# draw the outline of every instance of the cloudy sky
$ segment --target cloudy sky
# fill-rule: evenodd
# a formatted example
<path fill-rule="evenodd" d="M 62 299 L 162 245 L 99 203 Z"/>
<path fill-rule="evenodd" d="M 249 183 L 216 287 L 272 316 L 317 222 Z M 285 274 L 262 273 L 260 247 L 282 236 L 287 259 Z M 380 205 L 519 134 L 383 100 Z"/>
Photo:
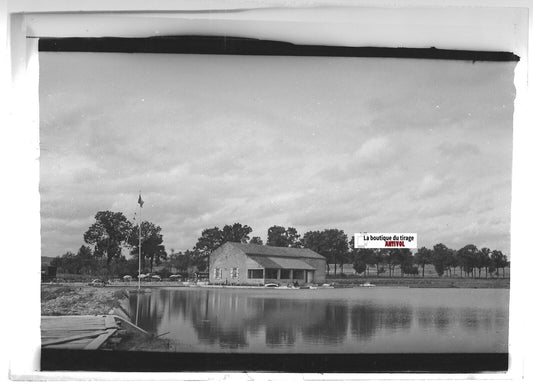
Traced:
<path fill-rule="evenodd" d="M 83 234 L 94 221 L 95 213 L 102 210 L 120 211 L 133 220 L 139 189 L 145 201 L 142 218 L 162 226 L 166 249 L 182 250 L 193 247 L 202 229 L 237 222 L 253 227 L 253 234 L 266 239 L 266 231 L 271 225 L 294 226 L 302 234 L 309 230 L 340 228 L 350 235 L 356 232 L 417 232 L 419 246 L 431 246 L 440 242 L 457 249 L 469 243 L 509 252 L 511 186 L 512 120 L 514 96 L 513 75 L 515 63 L 494 63 L 403 59 L 262 57 L 195 55 L 79 53 L 40 53 L 41 179 L 42 255 L 53 256 L 76 250 L 83 244 Z"/>

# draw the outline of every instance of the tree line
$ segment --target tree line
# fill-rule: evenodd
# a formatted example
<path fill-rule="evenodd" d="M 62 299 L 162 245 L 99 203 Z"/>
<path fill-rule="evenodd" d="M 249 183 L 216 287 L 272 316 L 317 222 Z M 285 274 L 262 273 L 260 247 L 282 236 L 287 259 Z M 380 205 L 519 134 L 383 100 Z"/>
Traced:
<path fill-rule="evenodd" d="M 268 228 L 266 245 L 285 247 L 308 248 L 326 257 L 327 273 L 337 275 L 338 269 L 342 272 L 344 265 L 352 265 L 357 274 L 368 275 L 371 267 L 375 267 L 376 275 L 392 276 L 399 267 L 401 275 L 420 275 L 425 276 L 425 269 L 426 265 L 432 264 L 438 276 L 455 274 L 457 268 L 463 277 L 481 277 L 483 269 L 486 277 L 495 272 L 500 276 L 500 269 L 505 278 L 505 267 L 509 266 L 508 257 L 498 250 L 491 250 L 486 247 L 479 249 L 474 245 L 470 244 L 458 250 L 454 250 L 442 244 L 437 244 L 431 249 L 424 247 L 420 248 L 413 254 L 410 249 L 360 249 L 354 247 L 354 236 L 349 241 L 345 231 L 338 229 L 329 229 L 310 231 L 300 235 L 294 227 L 286 227 L 275 225 Z M 176 269 L 184 271 L 191 267 L 195 267 L 200 270 L 208 269 L 208 255 L 221 245 L 228 241 L 256 244 L 263 244 L 263 240 L 258 236 L 250 238 L 251 226 L 235 223 L 221 228 L 215 227 L 203 230 L 193 249 L 182 252 L 172 252 L 170 256 L 170 262 Z M 333 265 L 333 272 L 329 269 Z"/>
<path fill-rule="evenodd" d="M 139 227 L 126 218 L 122 212 L 100 211 L 95 216 L 95 221 L 83 235 L 84 242 L 88 245 L 82 245 L 76 253 L 68 252 L 52 260 L 51 265 L 56 266 L 59 273 L 83 274 L 109 276 L 118 276 L 128 274 L 136 274 L 138 270 L 139 252 Z M 168 258 L 163 242 L 162 228 L 148 221 L 141 221 L 141 270 L 153 270 L 153 266 L 159 264 Z M 125 251 L 130 253 L 131 259 L 126 258 Z"/>
<path fill-rule="evenodd" d="M 368 275 L 370 267 L 375 267 L 377 277 L 381 274 L 392 276 L 396 268 L 400 269 L 401 275 L 420 275 L 425 276 L 425 267 L 432 264 L 439 277 L 446 275 L 450 277 L 456 275 L 457 269 L 461 277 L 481 278 L 483 270 L 485 278 L 493 274 L 500 276 L 505 277 L 505 268 L 510 265 L 506 255 L 498 250 L 491 250 L 485 247 L 479 249 L 474 244 L 469 244 L 457 250 L 452 249 L 439 242 L 431 248 L 421 247 L 413 254 L 410 249 L 351 249 L 351 259 L 356 273 Z"/>
<path fill-rule="evenodd" d="M 423 247 L 413 254 L 410 249 L 359 249 L 354 247 L 354 237 L 349 238 L 343 230 L 333 228 L 329 229 L 309 231 L 300 236 L 296 228 L 273 225 L 268 230 L 265 244 L 271 246 L 302 248 L 308 248 L 326 257 L 327 273 L 337 275 L 338 269 L 342 272 L 344 265 L 352 265 L 356 273 L 367 275 L 373 267 L 377 276 L 386 275 L 392 276 L 398 267 L 402 275 L 425 275 L 425 267 L 431 263 L 439 276 L 455 274 L 457 268 L 463 276 L 480 277 L 483 270 L 486 277 L 503 269 L 503 277 L 509 263 L 506 256 L 501 251 L 484 248 L 479 249 L 474 245 L 470 244 L 456 251 L 440 243 L 430 249 Z M 126 274 L 135 275 L 138 269 L 139 237 L 138 226 L 131 222 L 120 212 L 100 211 L 95 216 L 95 221 L 83 235 L 86 245 L 82 245 L 76 254 L 69 252 L 53 260 L 52 265 L 57 266 L 60 273 L 92 274 L 120 276 Z M 226 242 L 237 242 L 264 245 L 263 240 L 259 236 L 251 237 L 253 230 L 250 226 L 237 223 L 207 228 L 202 231 L 194 246 L 190 249 L 176 252 L 172 249 L 169 255 L 164 248 L 161 227 L 144 220 L 141 225 L 141 270 L 152 272 L 154 266 L 163 265 L 166 271 L 176 270 L 184 272 L 191 270 L 204 271 L 208 269 L 209 254 Z M 132 257 L 128 259 L 124 254 L 126 250 Z"/>

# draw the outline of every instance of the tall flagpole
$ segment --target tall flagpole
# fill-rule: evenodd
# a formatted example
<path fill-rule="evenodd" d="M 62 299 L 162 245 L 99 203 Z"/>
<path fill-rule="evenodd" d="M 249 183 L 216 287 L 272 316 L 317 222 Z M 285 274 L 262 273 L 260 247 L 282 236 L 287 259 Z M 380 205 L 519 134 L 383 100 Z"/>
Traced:
<path fill-rule="evenodd" d="M 139 198 L 138 202 L 140 206 L 139 219 L 139 260 L 138 281 L 138 289 L 140 292 L 140 286 L 141 276 L 140 278 L 141 272 L 141 236 L 142 216 L 142 208 L 143 202 L 141 196 L 141 191 L 139 191 Z"/>

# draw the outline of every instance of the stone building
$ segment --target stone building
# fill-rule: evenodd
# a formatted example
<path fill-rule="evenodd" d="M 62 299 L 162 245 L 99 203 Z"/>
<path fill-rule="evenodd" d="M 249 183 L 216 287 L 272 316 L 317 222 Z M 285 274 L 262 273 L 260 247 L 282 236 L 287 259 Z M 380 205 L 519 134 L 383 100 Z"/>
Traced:
<path fill-rule="evenodd" d="M 323 283 L 325 279 L 326 258 L 309 249 L 265 246 L 261 245 L 227 242 L 212 252 L 209 258 L 209 282 L 213 284 L 260 285 L 273 282 L 283 284 L 296 282 L 300 284 L 313 283 Z"/>

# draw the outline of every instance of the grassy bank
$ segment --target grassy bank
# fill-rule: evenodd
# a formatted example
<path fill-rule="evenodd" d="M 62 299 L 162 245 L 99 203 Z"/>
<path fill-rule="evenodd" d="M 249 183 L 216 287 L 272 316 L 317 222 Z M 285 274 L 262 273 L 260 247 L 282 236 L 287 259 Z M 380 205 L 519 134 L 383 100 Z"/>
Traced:
<path fill-rule="evenodd" d="M 359 277 L 357 278 L 328 278 L 328 283 L 333 283 L 338 286 L 358 286 L 363 283 L 368 282 L 377 286 L 405 287 L 416 288 L 505 288 L 509 288 L 510 284 L 510 279 L 476 279 L 454 278 L 434 278 L 426 277 L 422 278 L 394 277 Z"/>
<path fill-rule="evenodd" d="M 120 301 L 127 298 L 127 291 L 120 289 L 103 289 L 85 286 L 53 285 L 41 285 L 41 315 L 55 316 L 56 315 L 101 315 L 108 314 L 110 310 L 118 306 Z"/>

